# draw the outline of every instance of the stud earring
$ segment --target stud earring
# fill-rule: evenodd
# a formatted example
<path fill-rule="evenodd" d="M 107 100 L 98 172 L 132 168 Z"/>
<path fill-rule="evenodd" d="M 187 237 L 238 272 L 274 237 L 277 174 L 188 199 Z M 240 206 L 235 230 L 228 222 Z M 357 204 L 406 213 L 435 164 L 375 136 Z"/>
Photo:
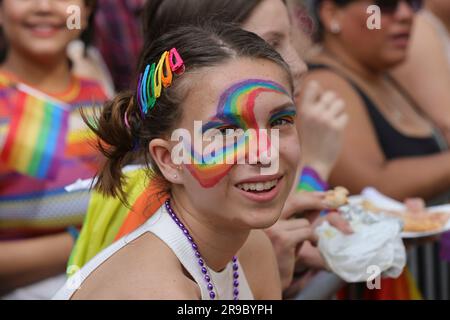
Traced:
<path fill-rule="evenodd" d="M 333 34 L 337 34 L 340 33 L 341 29 L 340 24 L 335 20 L 333 20 L 330 25 L 330 30 Z"/>

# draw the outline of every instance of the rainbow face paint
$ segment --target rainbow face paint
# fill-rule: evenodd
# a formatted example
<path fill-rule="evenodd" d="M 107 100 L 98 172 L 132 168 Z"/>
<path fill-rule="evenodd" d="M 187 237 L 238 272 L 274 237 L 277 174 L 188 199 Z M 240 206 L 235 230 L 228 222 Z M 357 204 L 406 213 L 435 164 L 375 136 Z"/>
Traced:
<path fill-rule="evenodd" d="M 255 163 L 261 159 L 261 155 L 267 153 L 271 147 L 271 141 L 265 130 L 259 128 L 255 114 L 255 100 L 263 93 L 272 93 L 290 96 L 288 92 L 280 85 L 271 81 L 254 79 L 250 79 L 238 83 L 232 86 L 221 95 L 215 116 L 208 122 L 200 127 L 194 125 L 194 132 L 202 135 L 200 144 L 195 142 L 200 139 L 194 139 L 194 144 L 187 140 L 183 139 L 185 149 L 189 155 L 189 164 L 185 164 L 190 173 L 199 181 L 200 185 L 206 188 L 214 187 L 230 170 L 233 165 L 246 163 L 245 160 L 256 155 Z M 295 118 L 295 107 L 280 111 L 270 116 L 270 122 L 294 114 Z M 206 136 L 206 141 L 213 141 L 204 151 L 202 144 Z"/>

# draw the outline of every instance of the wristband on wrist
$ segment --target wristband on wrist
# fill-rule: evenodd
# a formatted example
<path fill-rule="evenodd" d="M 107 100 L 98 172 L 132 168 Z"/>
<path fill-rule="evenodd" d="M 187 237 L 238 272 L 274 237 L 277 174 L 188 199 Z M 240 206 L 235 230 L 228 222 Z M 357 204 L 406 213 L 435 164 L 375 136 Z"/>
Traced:
<path fill-rule="evenodd" d="M 313 168 L 306 166 L 305 166 L 302 171 L 297 185 L 297 190 L 300 191 L 324 191 L 328 190 L 329 186 L 328 186 L 327 182 L 325 182 Z"/>

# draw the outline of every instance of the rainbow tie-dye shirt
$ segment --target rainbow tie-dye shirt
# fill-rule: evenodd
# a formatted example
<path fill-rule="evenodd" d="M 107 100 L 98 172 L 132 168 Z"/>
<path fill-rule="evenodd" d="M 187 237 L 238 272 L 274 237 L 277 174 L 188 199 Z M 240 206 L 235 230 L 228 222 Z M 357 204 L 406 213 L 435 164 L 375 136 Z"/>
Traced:
<path fill-rule="evenodd" d="M 34 96 L 26 97 L 14 75 L 0 71 L 0 235 L 0 240 L 19 239 L 59 232 L 70 225 L 82 225 L 90 195 L 85 191 L 66 192 L 64 188 L 79 179 L 93 178 L 99 166 L 99 158 L 94 146 L 94 137 L 82 120 L 80 113 L 80 107 L 89 115 L 94 106 L 101 106 L 106 99 L 106 94 L 96 81 L 73 77 L 70 87 L 63 93 L 55 95 L 39 95 L 44 101 L 46 97 L 53 98 L 52 102 L 38 104 Z M 54 147 L 51 151 L 52 155 L 33 152 L 33 143 Z M 21 135 L 23 139 L 28 133 L 31 142 L 26 143 L 23 152 L 13 138 Z M 33 113 L 39 116 L 20 116 L 26 108 L 24 101 L 34 106 Z M 64 113 L 57 113 L 50 111 L 59 101 L 66 108 Z M 47 112 L 40 117 L 38 110 L 45 105 Z M 13 132 L 14 123 L 18 123 L 21 130 L 19 133 Z M 37 127 L 46 125 L 47 129 L 38 133 Z M 49 161 L 46 165 L 44 160 L 49 157 L 58 161 Z M 48 129 L 56 126 L 58 130 Z M 42 141 L 37 136 L 46 138 Z M 25 163 L 21 167 L 18 162 Z M 54 138 L 59 135 L 63 137 Z"/>

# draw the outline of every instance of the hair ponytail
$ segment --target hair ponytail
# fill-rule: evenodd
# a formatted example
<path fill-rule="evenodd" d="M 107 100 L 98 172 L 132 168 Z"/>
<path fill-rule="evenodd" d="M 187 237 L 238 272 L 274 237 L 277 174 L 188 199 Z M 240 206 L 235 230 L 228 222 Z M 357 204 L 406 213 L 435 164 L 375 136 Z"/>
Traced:
<path fill-rule="evenodd" d="M 98 136 L 97 147 L 106 159 L 106 161 L 97 174 L 97 180 L 94 187 L 103 194 L 108 196 L 119 197 L 123 202 L 125 199 L 125 195 L 122 189 L 125 177 L 122 171 L 123 167 L 131 162 L 135 156 L 133 152 L 136 140 L 133 135 L 133 126 L 139 121 L 135 119 L 133 110 L 137 108 L 135 99 L 132 91 L 127 91 L 119 94 L 112 100 L 105 103 L 100 114 L 91 121 L 83 113 L 83 118 L 87 125 Z"/>

